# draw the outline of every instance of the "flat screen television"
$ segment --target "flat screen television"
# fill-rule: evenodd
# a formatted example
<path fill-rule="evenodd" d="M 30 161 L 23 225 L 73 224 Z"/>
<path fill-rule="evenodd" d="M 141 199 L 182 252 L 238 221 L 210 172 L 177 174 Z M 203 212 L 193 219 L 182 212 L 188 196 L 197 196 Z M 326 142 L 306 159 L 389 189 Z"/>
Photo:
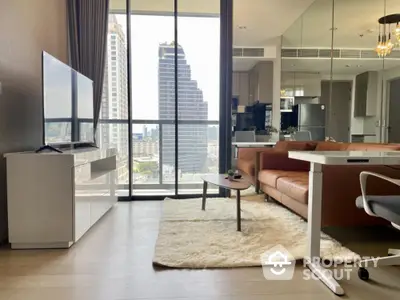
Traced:
<path fill-rule="evenodd" d="M 44 144 L 55 144 L 72 142 L 72 121 L 73 113 L 72 108 L 73 86 L 72 69 L 67 65 L 45 52 L 43 52 L 42 61 L 42 75 L 43 97 L 44 127 Z"/>
<path fill-rule="evenodd" d="M 79 136 L 78 139 L 79 142 L 90 142 L 90 143 L 94 141 L 93 114 L 93 81 L 76 71 L 74 71 L 75 75 L 76 83 L 76 91 L 77 115 Z"/>
<path fill-rule="evenodd" d="M 42 58 L 42 77 L 43 99 L 43 133 L 45 145 L 56 145 L 74 143 L 94 143 L 93 112 L 93 81 L 81 74 L 51 55 L 43 51 Z"/>

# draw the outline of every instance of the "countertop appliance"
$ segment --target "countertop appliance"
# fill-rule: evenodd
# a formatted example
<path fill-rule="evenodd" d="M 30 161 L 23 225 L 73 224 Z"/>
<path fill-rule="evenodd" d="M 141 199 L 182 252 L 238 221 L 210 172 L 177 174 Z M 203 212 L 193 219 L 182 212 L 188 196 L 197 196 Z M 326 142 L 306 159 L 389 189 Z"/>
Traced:
<path fill-rule="evenodd" d="M 298 104 L 293 107 L 293 111 L 291 115 L 291 126 L 297 127 L 298 131 L 310 131 L 312 140 L 317 141 L 325 141 L 325 128 L 326 110 L 326 106 L 323 104 Z"/>

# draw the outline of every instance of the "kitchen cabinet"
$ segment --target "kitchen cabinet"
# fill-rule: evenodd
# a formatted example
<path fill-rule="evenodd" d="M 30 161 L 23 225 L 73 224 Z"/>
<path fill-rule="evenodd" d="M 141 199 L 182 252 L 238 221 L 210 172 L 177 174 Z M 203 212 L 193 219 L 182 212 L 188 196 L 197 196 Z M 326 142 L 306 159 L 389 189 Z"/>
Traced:
<path fill-rule="evenodd" d="M 375 116 L 377 111 L 378 87 L 378 72 L 374 71 L 371 71 L 360 74 L 356 76 L 355 90 L 354 113 L 354 117 L 358 117 Z"/>
<path fill-rule="evenodd" d="M 239 105 L 249 105 L 249 74 L 246 72 L 233 72 L 232 81 L 232 93 L 233 97 L 238 97 L 239 99 Z"/>

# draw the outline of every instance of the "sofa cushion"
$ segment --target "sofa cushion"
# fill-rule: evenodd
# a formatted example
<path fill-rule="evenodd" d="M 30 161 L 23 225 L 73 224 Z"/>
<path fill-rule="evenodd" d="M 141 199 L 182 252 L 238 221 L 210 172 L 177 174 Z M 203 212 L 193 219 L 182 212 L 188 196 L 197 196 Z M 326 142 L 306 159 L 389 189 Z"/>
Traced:
<path fill-rule="evenodd" d="M 295 175 L 301 172 L 292 171 L 272 170 L 263 170 L 259 172 L 258 180 L 263 184 L 265 184 L 271 187 L 276 188 L 277 186 L 277 180 L 282 177 L 292 176 Z"/>
<path fill-rule="evenodd" d="M 310 151 L 314 150 L 317 144 L 316 142 L 308 141 L 310 142 L 298 141 L 280 141 L 275 145 L 274 150 L 281 151 L 306 151 Z"/>
<path fill-rule="evenodd" d="M 280 177 L 277 181 L 277 189 L 282 193 L 304 204 L 308 204 L 308 172 L 294 172 L 297 174 L 293 174 L 289 177 Z"/>
<path fill-rule="evenodd" d="M 347 144 L 340 143 L 334 142 L 319 142 L 316 147 L 315 151 L 341 151 L 346 148 L 347 148 Z"/>
<path fill-rule="evenodd" d="M 370 143 L 352 143 L 348 145 L 346 150 L 349 151 L 393 151 L 400 150 L 400 144 L 390 144 Z"/>

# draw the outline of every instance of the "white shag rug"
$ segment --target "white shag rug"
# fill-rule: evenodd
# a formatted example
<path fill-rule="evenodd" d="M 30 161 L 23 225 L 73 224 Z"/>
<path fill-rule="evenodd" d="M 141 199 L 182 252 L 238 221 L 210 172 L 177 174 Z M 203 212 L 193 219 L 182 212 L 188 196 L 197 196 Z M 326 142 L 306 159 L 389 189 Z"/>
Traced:
<path fill-rule="evenodd" d="M 166 198 L 163 204 L 163 214 L 160 224 L 153 262 L 156 265 L 177 268 L 224 268 L 261 266 L 260 255 L 269 249 L 277 245 L 283 246 L 296 260 L 301 259 L 306 255 L 307 229 L 307 223 L 298 216 L 278 204 L 253 201 L 242 200 L 241 204 L 242 212 L 242 232 L 236 231 L 236 201 L 228 198 L 207 198 L 206 211 L 201 211 L 201 199 L 174 200 Z M 321 234 L 321 255 L 324 259 L 353 261 L 359 259 L 358 255 L 348 249 L 332 238 L 325 234 Z"/>

